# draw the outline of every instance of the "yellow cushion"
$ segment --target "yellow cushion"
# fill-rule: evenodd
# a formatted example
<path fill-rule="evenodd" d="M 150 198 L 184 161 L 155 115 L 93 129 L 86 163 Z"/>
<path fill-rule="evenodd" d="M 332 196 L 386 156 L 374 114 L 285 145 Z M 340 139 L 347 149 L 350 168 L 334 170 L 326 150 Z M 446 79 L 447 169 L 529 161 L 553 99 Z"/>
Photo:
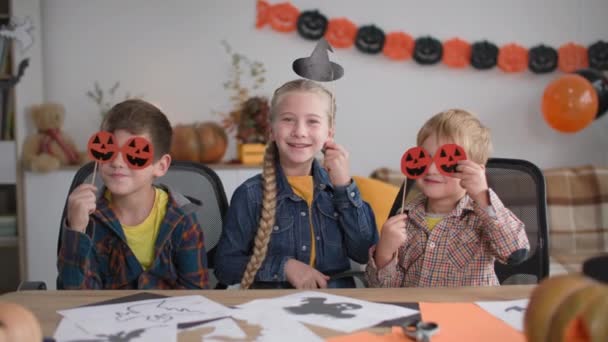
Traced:
<path fill-rule="evenodd" d="M 374 213 L 378 231 L 380 231 L 383 225 L 388 218 L 392 205 L 399 191 L 399 187 L 377 180 L 365 177 L 357 176 L 352 176 L 361 193 L 362 199 L 370 205 Z"/>

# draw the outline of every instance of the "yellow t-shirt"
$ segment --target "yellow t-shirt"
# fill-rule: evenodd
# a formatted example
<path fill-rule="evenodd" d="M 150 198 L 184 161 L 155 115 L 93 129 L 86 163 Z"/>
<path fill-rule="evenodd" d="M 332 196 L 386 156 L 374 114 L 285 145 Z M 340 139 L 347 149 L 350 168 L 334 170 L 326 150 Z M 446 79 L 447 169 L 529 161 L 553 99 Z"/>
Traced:
<path fill-rule="evenodd" d="M 440 215 L 428 214 L 427 215 L 425 219 L 429 230 L 433 230 L 436 225 L 444 218 L 444 215 Z"/>
<path fill-rule="evenodd" d="M 312 176 L 288 176 L 287 180 L 295 194 L 299 196 L 307 202 L 309 209 L 309 220 L 311 239 L 311 255 L 309 263 L 310 267 L 314 267 L 316 254 L 315 237 L 312 221 L 311 210 L 314 191 L 313 180 Z"/>
<path fill-rule="evenodd" d="M 130 247 L 137 259 L 145 270 L 148 270 L 154 261 L 154 246 L 163 220 L 165 216 L 168 202 L 168 193 L 165 191 L 156 187 L 155 192 L 155 199 L 153 207 L 150 213 L 146 219 L 137 225 L 133 226 L 129 226 L 121 224 L 126 237 L 128 246 Z"/>

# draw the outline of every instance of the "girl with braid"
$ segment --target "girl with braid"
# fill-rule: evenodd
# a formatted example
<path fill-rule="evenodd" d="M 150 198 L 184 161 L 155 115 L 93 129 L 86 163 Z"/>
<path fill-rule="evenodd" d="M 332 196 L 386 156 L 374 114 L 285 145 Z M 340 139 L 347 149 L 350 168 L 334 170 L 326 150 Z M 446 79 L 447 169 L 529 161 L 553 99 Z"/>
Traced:
<path fill-rule="evenodd" d="M 378 236 L 373 212 L 368 204 L 362 201 L 358 188 L 350 176 L 348 151 L 333 141 L 335 130 L 335 104 L 333 94 L 319 84 L 309 80 L 300 79 L 288 82 L 275 91 L 270 106 L 270 141 L 266 148 L 262 174 L 251 178 L 237 188 L 232 198 L 217 248 L 215 273 L 220 282 L 227 285 L 240 284 L 241 288 L 298 288 L 355 287 L 354 281 L 351 277 L 333 279 L 332 276 L 351 269 L 349 258 L 359 263 L 367 263 L 368 249 L 377 242 Z M 322 149 L 325 155 L 322 165 L 314 158 Z"/>

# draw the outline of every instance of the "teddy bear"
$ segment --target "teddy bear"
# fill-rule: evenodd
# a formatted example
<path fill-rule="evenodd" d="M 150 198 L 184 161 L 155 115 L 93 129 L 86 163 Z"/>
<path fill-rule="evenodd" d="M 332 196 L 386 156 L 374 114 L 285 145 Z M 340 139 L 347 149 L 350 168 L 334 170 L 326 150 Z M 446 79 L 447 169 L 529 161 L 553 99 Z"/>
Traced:
<path fill-rule="evenodd" d="M 27 137 L 23 146 L 23 160 L 25 168 L 37 172 L 48 172 L 59 169 L 60 167 L 68 165 L 80 165 L 87 161 L 85 153 L 79 152 L 70 136 L 61 130 L 64 122 L 65 114 L 65 109 L 61 104 L 51 103 L 45 103 L 33 107 L 31 111 L 33 122 L 38 131 L 34 134 Z"/>

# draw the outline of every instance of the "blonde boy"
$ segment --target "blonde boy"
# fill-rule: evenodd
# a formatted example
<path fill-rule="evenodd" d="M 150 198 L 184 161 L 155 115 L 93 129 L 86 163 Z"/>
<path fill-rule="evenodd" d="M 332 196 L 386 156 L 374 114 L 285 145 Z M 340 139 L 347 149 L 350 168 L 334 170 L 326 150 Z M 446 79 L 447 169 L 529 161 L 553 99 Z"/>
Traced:
<path fill-rule="evenodd" d="M 460 161 L 453 176 L 445 176 L 439 172 L 435 163 L 431 164 L 427 174 L 415 182 L 421 194 L 404 206 L 404 213 L 391 217 L 383 226 L 379 243 L 371 248 L 366 274 L 371 287 L 419 287 L 499 285 L 494 269 L 494 260 L 504 263 L 518 263 L 524 260 L 530 248 L 523 224 L 515 215 L 504 206 L 498 197 L 488 186 L 485 173 L 485 166 L 491 150 L 490 132 L 475 116 L 464 110 L 454 109 L 439 113 L 425 123 L 418 133 L 417 144 L 433 155 L 445 144 L 454 143 L 463 147 L 469 159 Z"/>

